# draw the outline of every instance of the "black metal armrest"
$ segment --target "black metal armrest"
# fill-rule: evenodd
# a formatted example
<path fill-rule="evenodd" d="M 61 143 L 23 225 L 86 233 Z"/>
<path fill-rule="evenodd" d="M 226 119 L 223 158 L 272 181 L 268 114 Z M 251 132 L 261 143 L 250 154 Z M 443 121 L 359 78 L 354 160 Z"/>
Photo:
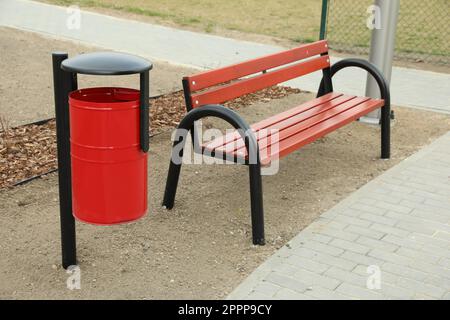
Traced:
<path fill-rule="evenodd" d="M 388 84 L 383 75 L 377 67 L 371 63 L 365 60 L 361 59 L 354 58 L 344 59 L 337 62 L 331 66 L 331 78 L 340 70 L 347 67 L 357 67 L 365 70 L 373 76 L 377 83 L 380 90 L 380 94 L 381 98 L 385 101 L 385 105 L 390 106 L 390 93 Z M 324 85 L 324 81 L 322 78 L 318 91 L 317 98 L 325 94 Z"/>
<path fill-rule="evenodd" d="M 174 150 L 180 150 L 180 148 L 175 148 L 179 143 L 183 143 L 183 147 L 186 140 L 186 133 L 193 128 L 194 122 L 206 117 L 214 117 L 222 119 L 232 125 L 239 133 L 244 141 L 249 156 L 254 155 L 256 156 L 255 160 L 259 163 L 259 150 L 256 137 L 248 124 L 236 112 L 222 105 L 216 104 L 212 104 L 208 105 L 204 105 L 193 109 L 187 113 L 178 126 L 177 130 L 181 129 L 185 131 L 179 134 L 173 144 Z"/>

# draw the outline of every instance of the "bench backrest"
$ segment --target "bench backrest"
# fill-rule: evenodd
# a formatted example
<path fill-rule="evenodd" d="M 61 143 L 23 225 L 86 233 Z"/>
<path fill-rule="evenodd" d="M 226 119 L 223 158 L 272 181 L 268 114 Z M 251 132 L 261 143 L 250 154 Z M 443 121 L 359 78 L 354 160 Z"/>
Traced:
<path fill-rule="evenodd" d="M 321 40 L 313 43 L 300 46 L 296 48 L 228 66 L 217 69 L 207 71 L 191 76 L 183 78 L 183 84 L 187 106 L 188 110 L 197 107 L 208 104 L 218 104 L 292 79 L 301 76 L 320 70 L 329 69 L 330 65 L 330 60 L 328 54 L 328 45 L 326 40 Z"/>

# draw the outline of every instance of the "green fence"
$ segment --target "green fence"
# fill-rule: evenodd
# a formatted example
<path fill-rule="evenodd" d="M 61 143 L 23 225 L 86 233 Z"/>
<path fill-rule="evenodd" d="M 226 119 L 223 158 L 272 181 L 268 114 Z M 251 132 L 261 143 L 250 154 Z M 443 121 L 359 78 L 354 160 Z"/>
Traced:
<path fill-rule="evenodd" d="M 450 0 L 400 0 L 400 9 L 396 37 L 396 47 L 395 58 L 401 60 L 408 60 L 438 64 L 450 65 L 450 29 L 449 25 L 450 7 Z M 333 50 L 356 54 L 367 55 L 369 51 L 371 31 L 367 26 L 366 22 L 370 15 L 367 11 L 370 5 L 374 4 L 374 0 L 322 0 L 326 6 L 322 18 L 327 17 L 322 22 L 326 30 L 326 37 L 330 42 L 330 46 Z"/>

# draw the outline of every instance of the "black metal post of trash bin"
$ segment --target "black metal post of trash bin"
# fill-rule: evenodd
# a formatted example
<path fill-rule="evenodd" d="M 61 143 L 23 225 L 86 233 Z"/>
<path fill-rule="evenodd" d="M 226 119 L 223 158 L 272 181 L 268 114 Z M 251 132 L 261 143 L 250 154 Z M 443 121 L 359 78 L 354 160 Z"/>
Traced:
<path fill-rule="evenodd" d="M 99 52 L 83 54 L 68 60 L 68 54 L 63 52 L 54 52 L 52 55 L 56 126 L 59 188 L 60 218 L 62 257 L 62 264 L 64 268 L 77 264 L 76 251 L 76 236 L 75 221 L 72 210 L 72 193 L 70 139 L 69 93 L 78 89 L 77 74 L 100 75 L 119 75 L 140 74 L 140 146 L 143 152 L 147 152 L 149 147 L 149 71 L 152 67 L 151 63 L 141 58 L 126 54 L 110 52 Z"/>

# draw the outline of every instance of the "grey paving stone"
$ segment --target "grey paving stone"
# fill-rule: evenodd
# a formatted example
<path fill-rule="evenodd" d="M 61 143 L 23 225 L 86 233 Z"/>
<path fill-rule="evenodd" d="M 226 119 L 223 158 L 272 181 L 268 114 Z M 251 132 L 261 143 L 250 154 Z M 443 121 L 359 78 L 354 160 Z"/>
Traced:
<path fill-rule="evenodd" d="M 341 254 L 345 251 L 343 249 L 313 241 L 309 241 L 303 244 L 303 246 L 307 248 L 312 249 L 319 252 L 336 256 Z"/>
<path fill-rule="evenodd" d="M 305 248 L 300 249 L 302 250 L 294 250 L 292 254 L 309 259 L 328 265 L 338 267 L 342 269 L 350 271 L 356 266 L 356 263 L 343 258 L 342 256 L 334 256 L 327 254 L 315 251 L 310 250 Z"/>
<path fill-rule="evenodd" d="M 402 186 L 403 181 L 399 181 L 396 183 L 395 184 L 395 179 L 389 178 L 389 182 L 385 181 L 383 181 L 382 185 L 383 189 L 387 190 L 388 191 L 387 194 L 389 194 L 391 190 L 392 191 L 400 192 L 409 194 L 412 190 L 409 188 Z"/>
<path fill-rule="evenodd" d="M 272 272 L 266 276 L 264 280 L 271 283 L 279 286 L 285 288 L 287 288 L 300 293 L 304 292 L 307 288 L 307 286 L 303 283 L 291 277 L 290 277 Z"/>
<path fill-rule="evenodd" d="M 390 226 L 394 226 L 399 221 L 396 219 L 391 218 L 384 216 L 386 215 L 377 215 L 366 213 L 360 215 L 360 218 L 363 219 L 373 222 Z"/>
<path fill-rule="evenodd" d="M 412 205 L 411 203 L 403 202 L 406 200 L 402 200 L 404 206 L 410 206 L 413 210 L 418 210 L 434 214 L 439 214 L 443 215 L 448 216 L 450 215 L 450 208 L 441 208 L 428 205 L 426 205 L 423 203 Z"/>
<path fill-rule="evenodd" d="M 345 240 L 339 239 L 335 239 L 328 243 L 332 246 L 335 246 L 343 249 L 346 250 L 362 254 L 367 254 L 365 253 L 369 252 L 370 248 L 362 244 L 354 243 L 356 242 L 352 242 Z"/>
<path fill-rule="evenodd" d="M 278 292 L 281 288 L 281 287 L 272 283 L 268 282 L 262 282 L 258 284 L 257 284 L 254 289 L 255 292 L 263 294 L 270 297 L 273 297 L 277 291 Z"/>
<path fill-rule="evenodd" d="M 403 197 L 395 196 L 391 193 L 387 194 L 382 194 L 372 193 L 368 195 L 368 199 L 373 200 L 378 200 L 371 203 L 374 204 L 379 201 L 387 202 L 393 204 L 399 204 L 401 200 L 405 199 Z"/>
<path fill-rule="evenodd" d="M 428 275 L 428 274 L 408 267 L 403 265 L 399 265 L 391 263 L 387 263 L 383 264 L 381 268 L 382 271 L 386 271 L 403 277 L 412 279 L 420 281 L 423 281 Z"/>
<path fill-rule="evenodd" d="M 322 217 L 329 218 L 327 219 L 332 219 L 341 214 L 340 213 L 337 209 L 335 210 L 330 210 L 325 212 L 320 216 Z"/>
<path fill-rule="evenodd" d="M 389 234 L 389 235 L 384 236 L 382 239 L 383 242 L 386 242 L 397 245 L 397 246 L 402 247 L 414 249 L 422 249 L 423 247 L 423 243 L 420 243 L 416 241 L 410 239 Z"/>
<path fill-rule="evenodd" d="M 276 299 L 289 300 L 316 300 L 314 297 L 310 296 L 291 290 L 287 288 L 284 288 L 279 291 L 276 294 L 274 298 Z"/>
<path fill-rule="evenodd" d="M 437 265 L 431 264 L 421 260 L 415 259 L 414 262 L 409 264 L 408 266 L 415 269 L 431 274 L 439 275 L 448 279 L 450 279 L 450 269 Z"/>
<path fill-rule="evenodd" d="M 312 260 L 295 255 L 292 255 L 286 259 L 286 263 L 291 264 L 299 268 L 311 271 L 314 271 L 320 274 L 321 273 L 325 272 L 326 270 L 330 268 L 330 265 L 322 263 L 317 262 Z"/>
<path fill-rule="evenodd" d="M 428 227 L 425 225 L 412 222 L 408 221 L 401 221 L 397 223 L 396 227 L 407 231 L 419 233 L 427 235 L 433 235 L 436 231 L 435 229 Z"/>
<path fill-rule="evenodd" d="M 398 250 L 399 246 L 394 244 L 389 243 L 384 241 L 377 240 L 373 238 L 363 237 L 365 236 L 361 236 L 357 239 L 356 243 L 364 245 L 370 248 L 374 248 L 379 249 L 385 251 L 392 252 Z"/>
<path fill-rule="evenodd" d="M 403 187 L 402 184 L 404 183 L 404 179 L 397 178 L 399 177 L 395 175 L 387 176 L 383 176 L 383 174 L 380 178 L 380 180 L 384 185 L 383 184 L 384 187 L 393 191 L 398 191 L 407 193 L 411 192 L 411 188 Z M 410 180 L 405 180 L 408 181 Z"/>
<path fill-rule="evenodd" d="M 243 298 L 245 300 L 269 300 L 274 299 L 271 297 L 266 295 L 259 292 L 253 291 L 248 294 L 248 295 Z"/>
<path fill-rule="evenodd" d="M 405 278 L 400 278 L 397 283 L 399 286 L 408 289 L 414 290 L 417 294 L 422 294 L 433 297 L 438 299 L 443 297 L 446 292 L 447 291 L 443 289 L 426 283 Z"/>
<path fill-rule="evenodd" d="M 442 174 L 443 173 L 437 172 L 435 171 L 430 169 L 417 167 L 418 166 L 415 166 L 410 169 L 410 170 L 416 174 L 419 173 L 421 173 L 428 178 L 431 177 L 438 179 L 441 178 Z M 419 190 L 420 190 L 420 185 L 419 183 L 419 188 L 416 189 Z"/>
<path fill-rule="evenodd" d="M 371 225 L 372 221 L 369 221 L 365 220 L 355 217 L 346 216 L 344 211 L 344 214 L 339 216 L 335 218 L 335 221 L 340 221 L 348 224 L 351 225 L 362 227 L 367 227 Z M 361 216 L 362 214 L 358 215 Z"/>
<path fill-rule="evenodd" d="M 448 200 L 446 201 L 440 201 L 428 198 L 428 199 L 425 200 L 424 205 L 429 205 L 435 207 L 444 209 L 448 209 L 450 206 L 450 204 Z"/>
<path fill-rule="evenodd" d="M 287 276 L 291 276 L 297 272 L 299 270 L 300 270 L 299 268 L 290 264 L 284 263 L 279 265 L 278 265 L 271 268 L 271 272 L 272 271 L 278 274 L 282 274 Z"/>
<path fill-rule="evenodd" d="M 341 229 L 345 228 L 347 225 L 347 223 L 339 221 L 334 218 L 334 219 L 329 220 L 327 226 L 332 228 Z"/>
<path fill-rule="evenodd" d="M 359 210 L 348 207 L 345 208 L 338 211 L 336 212 L 339 212 L 338 216 L 354 217 L 358 217 L 361 213 L 361 211 Z"/>
<path fill-rule="evenodd" d="M 351 283 L 351 284 L 363 287 L 367 286 L 366 285 L 367 278 L 366 276 L 362 276 L 356 273 L 349 271 L 344 270 L 336 267 L 333 267 L 329 269 L 323 274 L 326 276 L 339 280 L 344 283 Z"/>
<path fill-rule="evenodd" d="M 429 274 L 427 278 L 424 281 L 424 282 L 438 287 L 442 287 L 442 288 L 450 291 L 450 279 L 445 277 L 443 277 L 438 274 Z"/>
<path fill-rule="evenodd" d="M 425 219 L 442 223 L 450 224 L 450 213 L 449 215 L 445 215 L 437 213 L 426 212 L 422 210 L 414 209 L 413 210 L 410 215 L 419 218 Z"/>
<path fill-rule="evenodd" d="M 375 205 L 376 207 L 381 208 L 387 211 L 388 210 L 403 213 L 408 213 L 412 211 L 412 208 L 406 207 L 408 206 L 403 206 L 399 204 L 392 204 L 384 202 L 377 202 Z"/>
<path fill-rule="evenodd" d="M 346 295 L 324 288 L 316 286 L 305 292 L 305 295 L 313 297 L 322 300 L 351 300 L 352 298 Z"/>
<path fill-rule="evenodd" d="M 437 231 L 435 235 L 434 233 L 434 238 L 435 238 L 447 241 L 450 243 L 450 233 L 447 232 Z"/>
<path fill-rule="evenodd" d="M 384 208 L 376 207 L 372 205 L 366 205 L 358 203 L 354 204 L 349 208 L 356 210 L 360 212 L 360 214 L 365 213 L 370 213 L 383 215 L 387 210 Z"/>
<path fill-rule="evenodd" d="M 330 240 L 325 243 L 328 243 L 334 239 L 332 238 L 337 238 L 352 241 L 356 240 L 358 237 L 358 235 L 352 233 L 347 231 L 348 227 L 347 228 L 343 230 L 341 229 L 337 229 L 329 228 L 322 230 L 317 234 L 320 235 L 324 235 L 328 237 L 329 239 Z"/>
<path fill-rule="evenodd" d="M 376 291 L 379 291 L 377 290 L 373 290 L 362 287 L 356 286 L 349 283 L 343 283 L 335 290 L 339 293 L 352 297 L 363 300 L 380 300 L 384 298 L 382 294 Z"/>
<path fill-rule="evenodd" d="M 449 248 L 449 241 L 444 240 L 434 236 L 435 235 L 431 236 L 422 234 L 414 233 L 409 234 L 409 238 L 419 242 L 425 245 L 432 245 L 437 247 L 441 247 L 447 249 Z M 439 233 L 437 230 L 436 235 Z"/>
<path fill-rule="evenodd" d="M 435 202 L 440 204 L 437 207 L 441 207 L 441 203 L 448 204 L 449 202 L 448 198 L 444 195 L 437 193 L 437 187 L 433 187 L 435 191 L 431 192 L 432 191 L 417 190 L 413 191 L 411 195 L 417 195 L 422 197 L 426 199 L 421 203 L 426 206 L 426 205 L 434 207 L 436 207 L 437 206 L 432 204 L 426 200 L 437 201 Z M 441 208 L 445 209 L 448 209 L 448 206 L 444 206 Z M 449 191 L 445 193 L 448 195 Z"/>
<path fill-rule="evenodd" d="M 375 223 L 370 226 L 370 228 L 373 230 L 400 237 L 407 237 L 410 232 L 406 230 L 381 224 Z"/>
<path fill-rule="evenodd" d="M 450 259 L 448 258 L 443 258 L 439 261 L 439 265 L 450 269 Z"/>
<path fill-rule="evenodd" d="M 395 253 L 401 255 L 415 259 L 418 259 L 433 264 L 437 264 L 441 257 L 438 255 L 433 254 L 433 252 L 426 252 L 426 251 L 407 248 L 401 247 Z"/>
<path fill-rule="evenodd" d="M 417 183 L 409 181 L 403 183 L 404 186 L 415 190 L 422 191 L 435 192 L 436 190 L 436 188 L 432 186 L 421 183 Z"/>
<path fill-rule="evenodd" d="M 450 243 L 449 246 L 446 248 L 442 247 L 438 247 L 430 244 L 424 244 L 422 249 L 426 252 L 430 252 L 436 255 L 447 258 L 450 258 Z"/>
<path fill-rule="evenodd" d="M 318 252 L 312 249 L 303 247 L 296 247 L 292 249 L 292 254 L 307 258 L 312 259 Z"/>
<path fill-rule="evenodd" d="M 416 293 L 414 290 L 408 289 L 403 288 L 396 285 L 389 284 L 382 280 L 381 283 L 381 287 L 379 291 L 380 295 L 381 294 L 388 299 L 395 299 L 395 300 L 399 299 L 404 300 L 409 299 L 413 299 Z"/>
<path fill-rule="evenodd" d="M 360 198 L 356 201 L 361 204 L 370 206 L 377 202 L 377 198 L 371 197 L 363 197 L 365 198 Z"/>
<path fill-rule="evenodd" d="M 314 233 L 311 239 L 318 242 L 323 243 L 325 244 L 330 242 L 333 238 L 325 234 L 329 234 L 328 233 L 324 234 L 318 233 Z"/>
<path fill-rule="evenodd" d="M 377 240 L 382 238 L 385 234 L 385 233 L 377 231 L 375 231 L 366 227 L 350 226 L 345 229 L 345 231 L 346 231 L 357 234 L 361 236 L 369 237 Z"/>
<path fill-rule="evenodd" d="M 282 259 L 291 255 L 292 255 L 292 247 L 288 244 L 286 244 L 286 245 L 280 248 L 274 255 L 274 256 L 279 259 L 272 259 L 274 260 L 283 261 Z"/>
<path fill-rule="evenodd" d="M 365 255 L 360 254 L 349 251 L 344 252 L 340 257 L 347 260 L 351 261 L 357 264 L 360 264 L 368 266 L 369 265 L 382 265 L 385 261 L 381 259 L 379 259 Z"/>
<path fill-rule="evenodd" d="M 394 196 L 400 198 L 400 200 L 399 204 L 403 206 L 406 203 L 403 201 L 407 201 L 411 204 L 415 204 L 415 205 L 423 203 L 425 201 L 425 197 L 421 196 L 422 195 L 417 195 L 413 193 L 408 193 L 395 191 L 391 191 L 389 194 Z M 409 205 L 405 205 L 408 206 L 409 208 Z M 415 208 L 415 206 L 412 207 Z"/>
<path fill-rule="evenodd" d="M 378 187 L 373 190 L 373 193 L 382 194 L 382 195 L 389 194 L 392 192 L 397 192 L 395 191 L 385 189 L 387 188 L 379 187 Z"/>
<path fill-rule="evenodd" d="M 385 260 L 385 261 L 400 265 L 409 265 L 413 263 L 413 261 L 411 258 L 402 256 L 394 253 L 385 251 L 378 249 L 372 249 L 369 253 L 368 255 L 379 259 Z"/>
<path fill-rule="evenodd" d="M 297 270 L 293 276 L 296 279 L 305 284 L 309 287 L 313 287 L 318 286 L 331 290 L 334 290 L 341 282 L 339 280 L 322 275 L 317 274 L 317 273 L 305 270 Z"/>
<path fill-rule="evenodd" d="M 397 226 L 400 224 L 404 224 L 409 225 L 404 227 L 413 230 L 411 231 L 419 230 L 418 233 L 427 234 L 434 234 L 437 230 L 443 231 L 450 232 L 450 225 L 446 223 L 442 223 L 437 221 L 432 221 L 432 215 L 423 217 L 425 218 L 414 216 L 412 213 L 408 214 L 403 214 L 391 211 L 386 213 L 386 216 L 398 221 Z"/>

